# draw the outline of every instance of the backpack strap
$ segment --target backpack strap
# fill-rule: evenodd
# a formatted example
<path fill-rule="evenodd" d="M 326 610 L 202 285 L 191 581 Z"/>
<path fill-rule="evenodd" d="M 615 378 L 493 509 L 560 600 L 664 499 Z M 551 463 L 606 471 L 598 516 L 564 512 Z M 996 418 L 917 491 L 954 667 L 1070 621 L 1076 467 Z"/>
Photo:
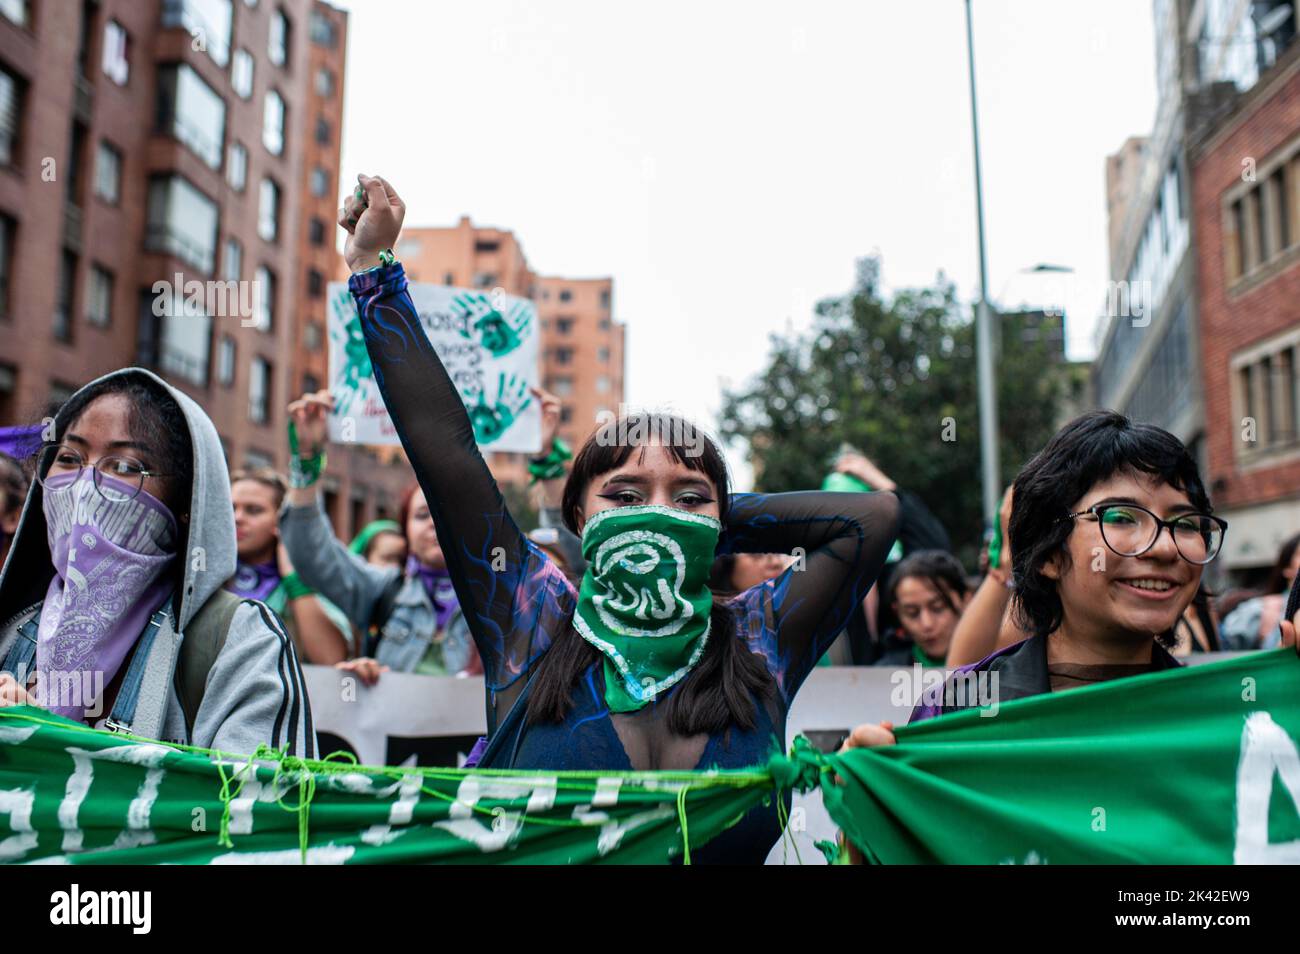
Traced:
<path fill-rule="evenodd" d="M 202 702 L 209 673 L 216 659 L 224 647 L 235 612 L 245 600 L 233 593 L 220 588 L 209 598 L 185 629 L 175 672 L 175 684 L 184 715 L 187 731 L 191 739 L 198 711 Z"/>

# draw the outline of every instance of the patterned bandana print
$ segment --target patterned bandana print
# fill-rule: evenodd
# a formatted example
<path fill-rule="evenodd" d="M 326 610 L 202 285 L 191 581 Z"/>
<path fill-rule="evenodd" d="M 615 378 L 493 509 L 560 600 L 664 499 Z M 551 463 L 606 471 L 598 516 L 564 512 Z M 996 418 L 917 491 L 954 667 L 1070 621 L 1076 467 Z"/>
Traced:
<path fill-rule="evenodd" d="M 605 699 L 611 712 L 636 711 L 682 679 L 700 659 L 709 635 L 712 598 L 707 581 L 721 529 L 718 519 L 668 507 L 647 505 L 623 507 L 599 512 L 588 521 L 583 534 L 583 555 L 589 566 L 582 580 L 574 623 L 579 633 L 605 655 Z"/>
<path fill-rule="evenodd" d="M 236 572 L 227 584 L 226 589 L 242 597 L 265 601 L 281 582 L 281 577 L 277 563 L 273 561 L 261 564 L 249 564 L 241 561 L 237 563 Z"/>
<path fill-rule="evenodd" d="M 82 674 L 91 674 L 96 694 L 113 679 L 153 612 L 162 604 L 173 584 L 166 572 L 175 558 L 176 522 L 168 507 L 143 490 L 128 501 L 110 501 L 96 490 L 88 467 L 79 476 L 59 475 L 46 479 L 43 501 L 51 559 L 56 573 L 47 591 L 38 631 L 36 666 L 40 681 L 71 697 L 42 699 L 43 708 L 76 720 L 84 719 L 93 701 L 84 692 L 68 690 L 87 685 Z M 129 492 L 135 488 L 102 474 L 100 480 Z"/>
<path fill-rule="evenodd" d="M 405 572 L 409 576 L 415 576 L 420 580 L 434 607 L 437 627 L 440 632 L 445 628 L 449 619 L 458 606 L 458 600 L 448 571 L 429 568 L 421 562 L 414 555 L 410 555 L 407 560 Z"/>

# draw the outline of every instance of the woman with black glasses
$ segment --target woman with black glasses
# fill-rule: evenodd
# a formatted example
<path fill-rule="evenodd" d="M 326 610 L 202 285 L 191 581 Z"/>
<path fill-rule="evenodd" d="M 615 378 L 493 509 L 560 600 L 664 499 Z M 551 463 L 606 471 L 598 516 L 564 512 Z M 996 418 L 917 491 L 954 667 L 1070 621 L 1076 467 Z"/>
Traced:
<path fill-rule="evenodd" d="M 1032 636 L 956 672 L 995 672 L 997 703 L 1181 665 L 1169 652 L 1175 644 L 1175 626 L 1197 593 L 1204 567 L 1219 554 L 1227 523 L 1214 515 L 1195 462 L 1177 437 L 1155 426 L 1136 423 L 1113 411 L 1093 411 L 1067 423 L 1016 477 L 1008 531 L 1012 548 L 1013 608 L 1017 623 Z M 978 694 L 955 692 L 957 686 L 976 682 L 949 678 L 953 691 L 926 693 L 913 711 L 910 722 L 980 705 Z M 894 739 L 887 728 L 870 725 L 855 730 L 850 745 L 888 744 Z"/>

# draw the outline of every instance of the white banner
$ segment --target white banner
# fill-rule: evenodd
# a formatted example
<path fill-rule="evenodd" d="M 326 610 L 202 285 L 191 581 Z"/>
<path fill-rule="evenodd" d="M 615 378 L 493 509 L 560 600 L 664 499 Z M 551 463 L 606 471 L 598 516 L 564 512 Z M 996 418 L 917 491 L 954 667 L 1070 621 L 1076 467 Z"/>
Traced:
<path fill-rule="evenodd" d="M 541 449 L 540 407 L 528 390 L 539 385 L 538 357 L 541 328 L 532 302 L 503 292 L 459 289 L 435 284 L 411 283 L 408 287 L 426 335 L 445 366 L 466 405 L 479 444 L 484 450 L 539 453 Z M 329 387 L 335 398 L 335 409 L 330 418 L 330 440 L 343 443 L 398 444 L 399 440 L 375 382 L 354 301 L 345 283 L 331 283 L 328 287 Z"/>

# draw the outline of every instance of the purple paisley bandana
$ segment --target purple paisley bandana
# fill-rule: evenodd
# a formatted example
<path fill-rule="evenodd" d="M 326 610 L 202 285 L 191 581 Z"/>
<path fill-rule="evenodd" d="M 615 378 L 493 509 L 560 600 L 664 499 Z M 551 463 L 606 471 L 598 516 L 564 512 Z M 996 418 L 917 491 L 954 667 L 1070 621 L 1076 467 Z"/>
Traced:
<path fill-rule="evenodd" d="M 260 564 L 248 564 L 241 561 L 237 565 L 235 574 L 226 585 L 226 589 L 242 597 L 265 601 L 280 583 L 282 579 L 276 561 Z"/>
<path fill-rule="evenodd" d="M 91 471 L 85 468 L 79 478 L 69 474 L 46 479 L 43 508 L 47 523 L 47 538 L 56 574 L 48 589 L 39 623 L 36 656 L 38 702 L 48 710 L 80 721 L 88 709 L 100 707 L 103 688 L 114 678 L 151 616 L 165 600 L 173 585 L 167 571 L 175 557 L 177 526 L 170 509 L 143 490 L 129 501 L 110 501 L 95 490 Z M 90 699 L 78 687 L 85 685 L 83 674 L 90 674 L 95 688 Z M 55 694 L 75 697 L 41 699 L 46 682 Z M 101 480 L 129 491 L 135 489 L 102 474 Z"/>
<path fill-rule="evenodd" d="M 442 630 L 458 606 L 458 602 L 449 573 L 445 570 L 435 570 L 424 565 L 413 555 L 409 555 L 406 564 L 406 574 L 420 579 L 433 604 L 436 616 L 437 629 Z"/>

